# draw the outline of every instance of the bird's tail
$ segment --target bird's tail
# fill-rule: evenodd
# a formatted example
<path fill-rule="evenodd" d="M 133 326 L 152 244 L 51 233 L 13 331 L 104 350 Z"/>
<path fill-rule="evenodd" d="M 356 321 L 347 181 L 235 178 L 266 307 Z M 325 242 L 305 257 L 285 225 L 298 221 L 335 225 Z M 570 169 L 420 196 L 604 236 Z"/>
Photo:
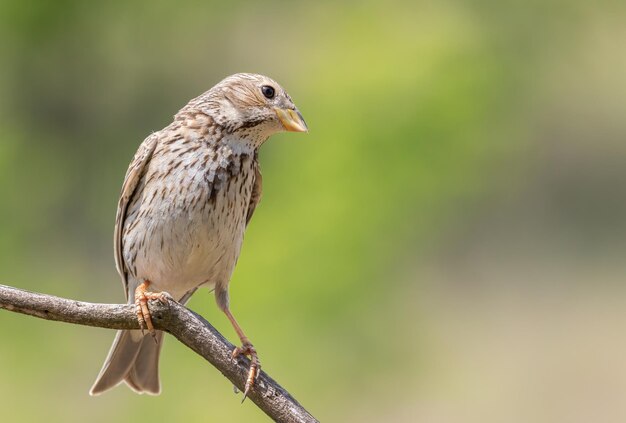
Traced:
<path fill-rule="evenodd" d="M 118 331 L 112 346 L 96 381 L 90 391 L 90 395 L 98 395 L 116 386 L 123 381 L 132 389 L 139 393 L 146 393 L 156 395 L 160 393 L 160 385 L 158 371 L 158 362 L 163 339 L 163 331 L 156 331 L 156 338 L 149 336 L 142 336 L 140 331 L 135 330 L 131 331 Z"/>

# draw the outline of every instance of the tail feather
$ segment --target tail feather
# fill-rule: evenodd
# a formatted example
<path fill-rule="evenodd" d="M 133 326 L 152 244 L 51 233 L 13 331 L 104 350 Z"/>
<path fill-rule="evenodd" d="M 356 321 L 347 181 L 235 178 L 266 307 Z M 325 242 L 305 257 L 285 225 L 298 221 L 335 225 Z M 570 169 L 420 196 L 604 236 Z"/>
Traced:
<path fill-rule="evenodd" d="M 98 395 L 116 386 L 124 381 L 134 390 L 140 393 L 159 394 L 160 386 L 158 374 L 158 361 L 164 333 L 157 331 L 156 335 L 156 343 L 152 336 L 138 336 L 139 331 L 118 331 L 112 346 L 98 377 L 90 391 L 90 395 Z"/>
<path fill-rule="evenodd" d="M 139 393 L 146 393 L 156 395 L 160 394 L 160 387 L 158 367 L 160 353 L 163 340 L 163 331 L 157 331 L 153 340 L 152 336 L 147 336 L 143 338 L 139 352 L 136 357 L 133 365 L 124 380 L 132 389 Z"/>
<path fill-rule="evenodd" d="M 160 394 L 160 386 L 158 370 L 159 357 L 164 337 L 163 331 L 156 331 L 155 338 L 149 335 L 143 336 L 139 330 L 118 331 L 112 346 L 100 372 L 90 391 L 90 396 L 98 395 L 124 382 L 133 390 L 139 393 L 145 393 L 156 395 Z M 185 305 L 197 288 L 193 288 L 180 298 L 179 302 Z M 132 282 L 129 286 L 129 293 L 133 293 L 137 283 Z"/>

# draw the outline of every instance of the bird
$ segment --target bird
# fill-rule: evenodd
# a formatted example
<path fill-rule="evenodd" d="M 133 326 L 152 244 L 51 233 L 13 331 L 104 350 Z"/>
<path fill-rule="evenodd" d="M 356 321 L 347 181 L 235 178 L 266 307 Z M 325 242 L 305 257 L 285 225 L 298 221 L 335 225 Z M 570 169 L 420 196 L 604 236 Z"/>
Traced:
<path fill-rule="evenodd" d="M 241 346 L 233 349 L 233 358 L 243 355 L 251 357 L 243 398 L 249 394 L 260 371 L 260 363 L 257 352 L 230 310 L 229 283 L 241 250 L 245 231 L 261 198 L 262 180 L 258 157 L 259 149 L 271 135 L 283 131 L 308 132 L 307 124 L 287 92 L 273 79 L 259 74 L 239 73 L 227 77 L 180 109 L 169 126 L 148 136 L 140 145 L 126 172 L 117 208 L 114 232 L 114 248 L 116 268 L 122 280 L 128 304 L 134 304 L 140 329 L 118 331 L 100 372 L 90 391 L 90 395 L 98 395 L 124 382 L 135 392 L 157 395 L 161 392 L 158 367 L 164 332 L 153 329 L 148 300 L 177 301 L 184 305 L 196 290 L 205 287 L 213 291 L 217 305 L 225 314 L 241 341 Z"/>

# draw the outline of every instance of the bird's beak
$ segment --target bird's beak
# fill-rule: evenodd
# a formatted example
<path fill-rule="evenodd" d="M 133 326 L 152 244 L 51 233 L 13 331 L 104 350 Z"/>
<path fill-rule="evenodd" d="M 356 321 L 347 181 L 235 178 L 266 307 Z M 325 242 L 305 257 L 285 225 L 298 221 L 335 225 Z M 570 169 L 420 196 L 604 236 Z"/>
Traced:
<path fill-rule="evenodd" d="M 280 121 L 284 127 L 287 131 L 298 132 L 308 132 L 308 128 L 302 116 L 299 111 L 291 109 L 287 109 L 275 108 L 275 111 Z"/>

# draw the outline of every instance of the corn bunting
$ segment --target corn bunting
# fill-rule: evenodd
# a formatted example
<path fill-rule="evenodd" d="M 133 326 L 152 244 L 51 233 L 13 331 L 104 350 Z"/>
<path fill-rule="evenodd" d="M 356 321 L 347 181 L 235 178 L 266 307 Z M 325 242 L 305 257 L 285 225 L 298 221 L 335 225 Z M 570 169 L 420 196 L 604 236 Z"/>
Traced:
<path fill-rule="evenodd" d="M 248 355 L 251 361 L 244 397 L 253 385 L 260 368 L 257 353 L 230 311 L 228 285 L 241 249 L 245 230 L 261 197 L 262 181 L 258 160 L 258 149 L 272 134 L 282 131 L 306 132 L 308 127 L 286 91 L 272 79 L 261 75 L 241 73 L 229 76 L 208 91 L 191 101 L 178 112 L 170 125 L 146 138 L 140 146 L 126 173 L 117 209 L 114 240 L 116 266 L 123 282 L 128 302 L 135 304 L 139 323 L 152 337 L 140 330 L 124 330 L 118 332 L 100 373 L 89 393 L 97 395 L 123 382 L 138 393 L 159 394 L 158 361 L 164 333 L 154 330 L 148 306 L 149 299 L 167 300 L 166 292 L 175 300 L 184 304 L 200 286 L 214 290 L 217 304 L 231 322 L 243 345 L 233 350 L 233 356 Z"/>

